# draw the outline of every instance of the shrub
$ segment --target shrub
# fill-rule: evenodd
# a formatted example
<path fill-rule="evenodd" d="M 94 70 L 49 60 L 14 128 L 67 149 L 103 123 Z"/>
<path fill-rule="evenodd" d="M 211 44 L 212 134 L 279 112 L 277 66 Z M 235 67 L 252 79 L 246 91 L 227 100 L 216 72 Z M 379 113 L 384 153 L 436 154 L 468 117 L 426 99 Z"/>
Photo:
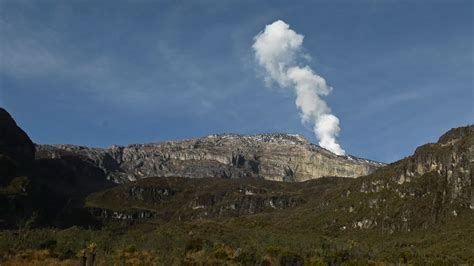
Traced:
<path fill-rule="evenodd" d="M 302 266 L 304 263 L 304 259 L 299 255 L 295 253 L 291 252 L 285 252 L 281 254 L 280 259 L 280 265 L 285 266 Z"/>

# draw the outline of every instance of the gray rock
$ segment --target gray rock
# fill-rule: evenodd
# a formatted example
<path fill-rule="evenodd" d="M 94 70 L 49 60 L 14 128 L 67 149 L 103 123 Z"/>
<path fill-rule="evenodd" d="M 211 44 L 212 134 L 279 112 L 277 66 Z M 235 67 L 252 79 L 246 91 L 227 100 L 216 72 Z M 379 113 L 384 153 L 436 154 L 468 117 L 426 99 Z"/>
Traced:
<path fill-rule="evenodd" d="M 177 176 L 193 178 L 204 178 L 208 177 L 229 178 L 255 177 L 269 180 L 295 182 L 299 182 L 327 176 L 356 177 L 366 175 L 372 172 L 383 164 L 351 156 L 339 156 L 316 145 L 309 143 L 303 136 L 286 134 L 263 134 L 248 136 L 233 134 L 223 134 L 194 139 L 145 144 L 136 144 L 125 147 L 115 146 L 106 149 L 90 148 L 73 145 L 37 145 L 37 158 L 57 158 L 66 153 L 70 155 L 75 154 L 91 161 L 101 169 L 109 180 L 119 183 L 123 183 L 147 177 L 162 177 Z"/>

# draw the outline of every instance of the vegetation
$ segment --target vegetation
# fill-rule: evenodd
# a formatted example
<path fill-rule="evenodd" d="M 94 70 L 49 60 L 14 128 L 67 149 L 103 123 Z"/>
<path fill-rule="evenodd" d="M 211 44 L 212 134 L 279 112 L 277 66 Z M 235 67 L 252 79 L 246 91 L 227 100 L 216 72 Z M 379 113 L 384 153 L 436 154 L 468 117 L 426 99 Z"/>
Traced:
<path fill-rule="evenodd" d="M 427 230 L 420 229 L 410 232 L 397 232 L 390 235 L 378 229 L 361 230 L 355 229 L 348 229 L 343 232 L 324 229 L 319 223 L 317 214 L 310 215 L 304 210 L 293 215 L 265 213 L 250 216 L 231 218 L 177 222 L 149 221 L 132 225 L 127 222 L 106 224 L 101 230 L 73 227 L 66 229 L 35 229 L 23 228 L 16 230 L 5 230 L 0 233 L 0 248 L 1 260 L 5 265 L 46 264 L 63 264 L 78 263 L 82 257 L 89 257 L 92 251 L 96 252 L 96 265 L 124 264 L 129 265 L 177 264 L 210 263 L 244 265 L 264 264 L 271 265 L 301 265 L 305 264 L 316 265 L 370 262 L 374 264 L 381 263 L 449 264 L 474 263 L 474 252 L 472 248 L 472 235 L 474 235 L 474 218 L 471 212 L 464 213 L 459 219 L 451 219 L 433 229 Z M 315 226 L 306 226 L 312 222 Z"/>
<path fill-rule="evenodd" d="M 96 183 L 95 168 L 71 158 L 56 160 L 38 160 L 32 163 L 33 153 L 25 157 L 33 167 L 31 171 L 19 171 L 10 167 L 9 157 L 0 157 L 0 225 L 4 230 L 0 231 L 0 265 L 368 265 L 403 264 L 407 265 L 474 264 L 473 236 L 474 232 L 474 215 L 472 197 L 472 152 L 474 134 L 472 126 L 447 132 L 437 144 L 427 144 L 417 149 L 414 155 L 379 169 L 370 175 L 353 179 L 331 177 L 300 183 L 271 182 L 254 178 L 230 179 L 150 178 L 113 187 L 102 179 Z"/>

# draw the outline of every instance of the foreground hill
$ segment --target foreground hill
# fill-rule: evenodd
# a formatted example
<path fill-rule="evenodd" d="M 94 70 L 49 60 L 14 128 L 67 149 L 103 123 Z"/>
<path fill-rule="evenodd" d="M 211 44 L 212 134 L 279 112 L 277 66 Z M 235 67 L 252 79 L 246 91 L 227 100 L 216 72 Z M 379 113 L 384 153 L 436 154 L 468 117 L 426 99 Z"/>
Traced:
<path fill-rule="evenodd" d="M 93 192 L 109 188 L 115 184 L 104 178 L 101 170 L 88 162 L 74 156 L 58 158 L 35 159 L 35 146 L 25 132 L 16 124 L 14 120 L 6 110 L 0 107 L 0 228 L 14 228 L 29 223 L 33 223 L 37 226 L 65 226 L 73 224 L 91 224 L 87 216 L 79 215 L 83 218 L 79 222 L 76 216 L 82 212 L 83 201 L 84 197 Z"/>
<path fill-rule="evenodd" d="M 291 183 L 270 181 L 252 178 L 230 179 L 216 179 L 208 178 L 196 179 L 173 177 L 167 178 L 148 178 L 132 182 L 92 194 L 86 198 L 86 205 L 98 218 L 111 220 L 132 220 L 157 219 L 168 221 L 206 219 L 225 217 L 236 217 L 266 212 L 271 212 L 286 209 L 292 209 L 322 200 L 324 195 L 336 187 L 349 183 L 351 179 L 347 178 L 327 177 L 301 183 Z"/>

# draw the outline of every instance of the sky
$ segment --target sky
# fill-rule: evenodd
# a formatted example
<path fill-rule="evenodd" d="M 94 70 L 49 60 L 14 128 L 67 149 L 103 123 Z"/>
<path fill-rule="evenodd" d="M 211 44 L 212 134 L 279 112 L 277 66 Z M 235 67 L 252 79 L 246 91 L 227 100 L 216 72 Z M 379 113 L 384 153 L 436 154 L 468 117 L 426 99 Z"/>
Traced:
<path fill-rule="evenodd" d="M 280 132 L 304 135 L 311 142 L 318 143 L 311 127 L 302 123 L 294 92 L 267 83 L 252 48 L 256 36 L 274 21 L 282 20 L 296 32 L 304 36 L 304 52 L 312 57 L 306 64 L 326 81 L 332 90 L 324 99 L 339 119 L 340 130 L 337 140 L 346 153 L 383 162 L 391 162 L 412 154 L 416 146 L 435 141 L 448 129 L 474 123 L 474 66 L 473 1 L 362 0 L 358 1 L 260 1 L 247 0 L 231 1 L 121 1 L 46 1 L 0 0 L 0 106 L 6 108 L 35 143 L 65 143 L 102 147 L 198 137 L 216 133 L 250 134 Z"/>

